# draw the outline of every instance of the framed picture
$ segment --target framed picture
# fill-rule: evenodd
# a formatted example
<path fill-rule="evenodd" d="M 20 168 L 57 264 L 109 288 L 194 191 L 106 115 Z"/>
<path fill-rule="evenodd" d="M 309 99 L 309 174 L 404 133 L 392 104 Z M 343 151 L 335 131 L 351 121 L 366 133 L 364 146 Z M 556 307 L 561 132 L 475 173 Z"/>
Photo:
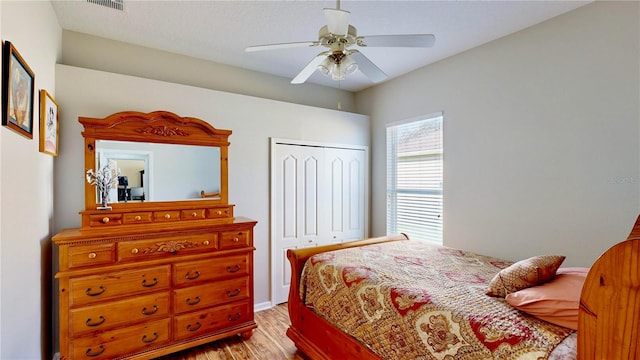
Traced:
<path fill-rule="evenodd" d="M 58 104 L 45 89 L 40 89 L 40 142 L 39 151 L 45 153 L 55 156 L 58 156 L 58 140 L 59 132 L 58 109 Z"/>
<path fill-rule="evenodd" d="M 6 126 L 19 133 L 31 139 L 33 138 L 33 117 L 34 89 L 35 77 L 33 72 L 15 48 L 9 41 L 5 41 L 3 50 L 2 69 L 2 85 L 3 89 L 2 100 L 2 125 Z"/>

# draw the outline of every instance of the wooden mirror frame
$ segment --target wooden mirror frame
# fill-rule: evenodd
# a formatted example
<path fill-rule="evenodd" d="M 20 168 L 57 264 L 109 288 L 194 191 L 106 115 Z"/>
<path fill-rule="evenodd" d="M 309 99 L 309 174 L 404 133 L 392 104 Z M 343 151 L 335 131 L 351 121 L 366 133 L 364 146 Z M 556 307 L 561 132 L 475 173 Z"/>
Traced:
<path fill-rule="evenodd" d="M 228 149 L 229 143 L 228 138 L 233 131 L 217 129 L 208 123 L 200 119 L 189 117 L 182 117 L 167 111 L 158 111 L 147 113 L 132 111 L 125 111 L 112 114 L 104 118 L 79 117 L 79 122 L 85 127 L 82 133 L 84 140 L 85 173 L 88 169 L 96 169 L 96 140 L 108 140 L 189 145 L 196 145 L 216 147 L 220 148 L 220 195 L 217 199 L 208 198 L 197 201 L 198 206 L 216 204 L 228 204 Z M 194 200 L 179 200 L 166 202 L 148 201 L 138 203 L 110 203 L 114 210 L 135 208 L 136 209 L 160 205 L 193 204 Z M 95 210 L 97 205 L 96 190 L 94 186 L 85 181 L 85 210 Z"/>

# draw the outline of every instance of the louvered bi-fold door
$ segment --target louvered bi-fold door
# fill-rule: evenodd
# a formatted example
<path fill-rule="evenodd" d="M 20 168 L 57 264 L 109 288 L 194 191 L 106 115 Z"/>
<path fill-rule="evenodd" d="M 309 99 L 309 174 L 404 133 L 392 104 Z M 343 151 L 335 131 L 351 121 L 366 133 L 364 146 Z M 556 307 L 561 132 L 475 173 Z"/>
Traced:
<path fill-rule="evenodd" d="M 287 301 L 291 274 L 286 254 L 286 250 L 328 244 L 365 237 L 366 221 L 365 209 L 367 176 L 366 151 L 362 149 L 334 148 L 316 145 L 297 145 L 278 143 L 272 143 L 272 195 L 272 237 L 271 241 L 272 267 L 272 300 L 275 305 Z"/>

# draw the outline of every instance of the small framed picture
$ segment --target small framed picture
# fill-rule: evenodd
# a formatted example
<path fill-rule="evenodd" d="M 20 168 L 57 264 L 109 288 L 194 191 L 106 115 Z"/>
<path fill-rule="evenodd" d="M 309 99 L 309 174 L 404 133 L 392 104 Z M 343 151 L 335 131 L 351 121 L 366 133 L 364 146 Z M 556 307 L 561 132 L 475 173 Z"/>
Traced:
<path fill-rule="evenodd" d="M 19 133 L 31 139 L 33 138 L 33 117 L 34 89 L 35 77 L 33 72 L 15 48 L 11 42 L 5 41 L 3 50 L 2 69 L 2 85 L 3 89 L 2 100 L 2 125 L 6 126 Z"/>
<path fill-rule="evenodd" d="M 40 89 L 40 142 L 39 151 L 50 155 L 57 156 L 58 152 L 59 120 L 58 122 L 58 104 L 45 89 Z"/>

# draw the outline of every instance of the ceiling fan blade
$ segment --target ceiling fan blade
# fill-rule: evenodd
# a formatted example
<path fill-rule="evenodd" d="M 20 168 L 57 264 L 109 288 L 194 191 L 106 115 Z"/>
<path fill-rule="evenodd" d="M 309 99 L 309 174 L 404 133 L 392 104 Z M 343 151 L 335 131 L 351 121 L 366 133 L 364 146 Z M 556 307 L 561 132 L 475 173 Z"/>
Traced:
<path fill-rule="evenodd" d="M 365 56 L 357 50 L 352 50 L 350 53 L 350 57 L 356 62 L 360 71 L 372 81 L 375 83 L 385 80 L 388 76 L 379 68 Z"/>
<path fill-rule="evenodd" d="M 317 41 L 307 41 L 303 42 L 295 42 L 287 43 L 271 44 L 251 46 L 245 48 L 245 52 L 252 52 L 268 50 L 272 50 L 292 48 L 303 47 L 312 47 L 317 46 L 321 43 Z"/>
<path fill-rule="evenodd" d="M 349 23 L 349 11 L 338 9 L 325 8 L 324 11 L 328 31 L 332 34 L 340 36 L 346 36 L 348 31 Z"/>
<path fill-rule="evenodd" d="M 435 41 L 435 36 L 431 34 L 409 34 L 405 35 L 379 35 L 358 37 L 356 45 L 370 47 L 430 47 L 434 45 Z"/>
<path fill-rule="evenodd" d="M 318 65 L 325 59 L 328 53 L 324 52 L 318 55 L 307 64 L 300 72 L 291 82 L 291 84 L 301 84 L 305 82 L 317 69 Z"/>

